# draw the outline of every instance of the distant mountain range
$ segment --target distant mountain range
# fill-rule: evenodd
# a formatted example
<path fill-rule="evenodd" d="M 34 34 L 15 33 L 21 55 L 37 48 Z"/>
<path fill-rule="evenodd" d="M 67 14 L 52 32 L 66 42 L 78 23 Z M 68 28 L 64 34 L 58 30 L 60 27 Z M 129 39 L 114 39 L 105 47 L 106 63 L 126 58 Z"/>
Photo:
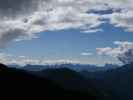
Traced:
<path fill-rule="evenodd" d="M 54 99 L 60 98 L 64 99 L 68 98 L 70 99 L 75 98 L 79 99 L 80 98 L 84 99 L 99 100 L 104 100 L 105 96 L 100 93 L 100 91 L 96 91 L 93 87 L 88 85 L 88 87 L 89 91 L 88 92 L 85 88 L 83 91 L 79 89 L 75 90 L 75 89 L 73 90 L 69 88 L 65 88 L 61 86 L 61 84 L 59 84 L 55 81 L 48 77 L 40 76 L 40 74 L 36 75 L 35 74 L 31 74 L 30 72 L 14 68 L 9 68 L 6 66 L 2 64 L 0 64 L 0 84 L 2 93 L 5 93 L 7 97 L 9 92 L 9 94 L 11 94 L 16 97 L 16 96 L 20 95 L 20 97 L 24 97 L 31 96 L 32 98 L 35 97 L 43 99 L 52 98 L 54 97 Z M 72 79 L 76 78 L 82 81 L 82 77 L 75 72 L 70 70 L 65 69 L 59 72 L 63 72 L 59 74 L 62 75 L 64 74 L 65 76 L 70 75 L 70 77 L 68 77 Z M 67 77 L 64 77 L 65 83 L 62 84 L 65 84 L 68 86 L 71 84 L 72 84 L 74 84 L 70 86 L 73 86 L 77 84 L 78 83 L 72 83 L 75 81 L 69 81 L 69 79 L 67 81 Z M 50 73 L 52 73 L 55 71 L 51 72 L 50 70 Z M 55 78 L 58 79 L 58 76 Z M 70 84 L 67 84 L 69 82 Z M 64 73 L 67 72 L 69 73 Z M 77 82 L 79 82 L 78 80 Z"/>
<path fill-rule="evenodd" d="M 105 64 L 104 66 L 100 66 L 87 64 L 77 64 L 68 63 L 64 64 L 57 64 L 49 65 L 51 64 L 41 65 L 32 65 L 28 64 L 23 67 L 20 67 L 21 68 L 25 70 L 32 71 L 39 71 L 49 68 L 67 68 L 77 71 L 87 71 L 91 72 L 100 71 L 105 71 L 111 69 L 117 68 L 121 66 L 113 64 Z M 13 67 L 16 66 L 14 67 L 19 68 L 19 66 L 20 65 L 10 65 L 9 66 Z"/>
<path fill-rule="evenodd" d="M 110 64 L 106 64 L 105 67 L 100 68 L 96 66 L 81 65 L 65 64 L 60 65 L 56 66 L 49 67 L 40 71 L 37 74 L 41 76 L 42 77 L 44 77 L 54 81 L 55 82 L 59 84 L 65 88 L 74 89 L 87 90 L 88 88 L 86 87 L 91 86 L 95 88 L 92 90 L 96 90 L 95 89 L 99 91 L 100 89 L 100 92 L 108 97 L 112 97 L 113 99 L 111 100 L 133 100 L 130 98 L 133 98 L 133 63 L 125 65 L 121 66 L 119 66 Z M 80 67 L 82 67 L 85 69 L 83 70 L 76 70 Z M 72 71 L 73 68 L 71 67 L 74 67 L 74 70 L 77 69 L 75 70 L 77 71 Z"/>
<path fill-rule="evenodd" d="M 113 69 L 106 71 L 92 72 L 94 73 L 86 72 L 81 72 L 82 75 L 87 78 L 87 76 L 89 80 L 90 78 L 96 81 L 93 83 L 99 87 L 101 88 L 98 88 L 106 91 L 109 91 L 115 95 L 117 99 L 118 100 L 132 100 L 133 98 L 133 63 L 129 64 L 123 66 L 119 68 Z M 98 83 L 100 84 L 97 84 Z"/>
<path fill-rule="evenodd" d="M 78 98 L 81 97 L 83 98 L 86 97 L 91 100 L 132 100 L 133 98 L 133 63 L 132 63 L 121 66 L 115 66 L 108 64 L 105 65 L 108 67 L 103 69 L 105 70 L 97 70 L 99 69 L 88 71 L 92 66 L 90 67 L 87 66 L 83 67 L 88 69 L 86 70 L 77 70 L 77 68 L 81 67 L 81 65 L 66 64 L 54 65 L 45 66 L 35 65 L 28 65 L 24 67 L 22 68 L 24 69 L 9 68 L 4 65 L 0 64 L 0 85 L 1 85 L 5 86 L 5 84 L 5 83 L 9 83 L 6 87 L 10 87 L 11 89 L 16 86 L 21 90 L 22 89 L 27 89 L 27 91 L 32 92 L 30 88 L 35 88 L 35 92 L 40 90 L 39 89 L 43 90 L 44 95 L 54 95 L 58 96 L 61 95 L 65 97 L 73 96 Z M 25 88 L 18 87 L 18 83 L 20 87 L 21 86 L 24 86 Z M 71 68 L 75 66 L 74 70 Z M 34 68 L 36 68 L 37 67 L 36 71 Z M 12 83 L 15 82 L 15 85 Z M 39 70 L 37 69 L 40 68 Z M 76 67 L 76 71 L 75 70 Z"/>

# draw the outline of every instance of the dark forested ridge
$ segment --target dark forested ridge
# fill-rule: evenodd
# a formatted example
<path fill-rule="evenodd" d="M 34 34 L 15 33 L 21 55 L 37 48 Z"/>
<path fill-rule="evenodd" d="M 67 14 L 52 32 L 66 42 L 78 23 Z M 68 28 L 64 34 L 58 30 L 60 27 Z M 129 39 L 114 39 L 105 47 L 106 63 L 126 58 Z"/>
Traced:
<path fill-rule="evenodd" d="M 9 68 L 6 66 L 2 64 L 0 64 L 0 86 L 1 84 L 3 90 L 7 89 L 6 93 L 11 91 L 12 90 L 20 91 L 22 90 L 26 91 L 23 93 L 32 93 L 32 96 L 37 96 L 37 95 L 45 97 L 45 96 L 54 97 L 70 97 L 79 98 L 81 97 L 82 99 L 85 98 L 92 100 L 132 100 L 133 96 L 133 69 L 133 63 L 129 64 L 127 64 L 121 67 L 104 71 L 89 72 L 87 71 L 78 72 L 68 68 L 50 68 L 39 71 L 31 72 L 32 71 L 29 72 L 25 70 L 13 68 Z"/>
<path fill-rule="evenodd" d="M 105 73 L 104 74 L 103 82 L 104 82 L 107 89 L 109 89 L 117 95 L 118 99 L 123 100 L 132 100 L 133 96 L 133 63 L 129 63 L 131 64 L 127 64 L 125 65 L 120 68 L 118 68 L 114 70 L 110 70 Z"/>
<path fill-rule="evenodd" d="M 129 64 L 123 65 L 122 67 L 106 71 L 101 71 L 92 73 L 88 72 L 81 72 L 81 74 L 85 77 L 91 78 L 91 79 L 95 80 L 94 84 L 101 89 L 106 91 L 110 91 L 117 100 L 132 100 L 133 96 L 133 63 L 131 63 Z M 97 84 L 98 83 L 100 84 Z"/>
<path fill-rule="evenodd" d="M 27 95 L 33 97 L 35 96 L 45 98 L 45 100 L 48 95 L 49 99 L 51 97 L 61 98 L 63 97 L 80 98 L 85 98 L 93 100 L 104 100 L 104 96 L 99 95 L 99 93 L 98 92 L 94 90 L 90 92 L 77 90 L 72 90 L 65 88 L 65 89 L 55 82 L 49 79 L 44 77 L 40 77 L 32 74 L 26 71 L 18 69 L 13 68 L 9 68 L 6 66 L 2 64 L 0 64 L 0 84 L 2 93 L 6 93 L 5 94 L 9 93 L 9 94 L 13 93 L 15 96 L 17 92 L 19 94 L 22 96 L 26 96 Z M 90 88 L 91 89 L 92 89 L 91 85 Z"/>

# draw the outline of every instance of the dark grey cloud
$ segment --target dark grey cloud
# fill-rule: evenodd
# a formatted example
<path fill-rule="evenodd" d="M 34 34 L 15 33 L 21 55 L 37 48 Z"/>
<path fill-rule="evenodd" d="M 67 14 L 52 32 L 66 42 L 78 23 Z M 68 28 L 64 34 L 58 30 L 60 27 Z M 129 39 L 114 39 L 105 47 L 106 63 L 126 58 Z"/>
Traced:
<path fill-rule="evenodd" d="M 122 63 L 127 64 L 133 63 L 133 49 L 130 49 L 128 50 L 122 54 L 119 54 L 117 57 Z"/>
<path fill-rule="evenodd" d="M 11 18 L 17 17 L 21 15 L 23 15 L 31 13 L 32 11 L 37 9 L 37 2 L 34 1 L 36 0 L 0 0 L 0 16 L 3 17 L 13 17 Z"/>
<path fill-rule="evenodd" d="M 24 33 L 23 35 L 24 31 L 20 29 L 14 29 L 16 30 L 12 29 L 14 30 L 10 30 L 4 33 L 0 38 L 0 47 L 3 48 L 9 43 L 14 41 L 14 40 L 18 38 L 22 35 L 23 37 Z"/>

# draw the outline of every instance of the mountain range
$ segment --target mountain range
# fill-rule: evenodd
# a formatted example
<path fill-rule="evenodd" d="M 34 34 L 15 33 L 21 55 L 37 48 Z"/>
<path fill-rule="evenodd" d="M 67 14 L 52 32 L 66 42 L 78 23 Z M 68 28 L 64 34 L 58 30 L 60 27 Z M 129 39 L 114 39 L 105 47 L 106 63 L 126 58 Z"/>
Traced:
<path fill-rule="evenodd" d="M 100 66 L 88 64 L 77 64 L 67 63 L 63 63 L 61 64 L 54 64 L 50 65 L 52 64 L 40 65 L 34 65 L 28 64 L 22 67 L 21 68 L 25 70 L 32 71 L 39 71 L 50 68 L 68 68 L 72 70 L 79 71 L 85 71 L 83 70 L 91 72 L 100 71 L 105 71 L 111 69 L 117 68 L 121 66 L 113 64 L 105 64 L 104 66 Z M 19 68 L 21 66 L 17 65 L 8 65 L 11 67 L 15 67 Z"/>
<path fill-rule="evenodd" d="M 94 90 L 98 90 L 99 91 L 105 95 L 110 97 L 114 100 L 131 100 L 132 97 L 133 99 L 133 85 L 132 87 L 133 81 L 133 63 L 129 63 L 131 64 L 121 65 L 123 66 L 117 66 L 110 64 L 106 64 L 105 67 L 100 68 L 96 66 L 94 66 L 94 69 L 92 65 L 91 67 L 89 66 L 83 67 L 84 68 L 88 69 L 86 70 L 74 70 L 71 68 L 77 65 L 68 64 L 65 65 L 65 64 L 53 67 L 50 67 L 42 70 L 36 73 L 39 75 L 39 76 L 47 78 L 54 81 L 55 82 L 61 86 L 65 88 L 73 89 L 76 90 L 78 89 L 83 90 L 87 90 L 88 88 L 88 86 L 94 87 L 93 91 Z M 82 65 L 78 65 L 79 66 L 81 67 L 83 66 Z"/>
<path fill-rule="evenodd" d="M 81 72 L 81 74 L 85 77 L 89 79 L 91 78 L 91 79 L 95 80 L 94 84 L 101 89 L 107 91 L 109 91 L 115 95 L 115 98 L 117 98 L 117 100 L 132 100 L 133 96 L 133 84 L 132 86 L 133 82 L 133 63 L 128 64 L 124 65 L 123 66 L 119 68 L 113 69 L 107 71 L 103 71 L 95 72 L 91 73 L 86 71 L 87 72 Z M 97 84 L 98 83 L 100 84 Z"/>
<path fill-rule="evenodd" d="M 60 98 L 64 99 L 65 98 L 76 98 L 74 99 L 82 98 L 94 100 L 104 100 L 104 95 L 102 95 L 101 96 L 100 91 L 96 91 L 92 86 L 87 87 L 92 91 L 86 91 L 88 90 L 81 91 L 79 88 L 78 90 L 66 88 L 63 87 L 59 84 L 51 79 L 47 77 L 36 75 L 29 72 L 21 69 L 11 68 L 7 67 L 6 65 L 0 64 L 0 83 L 2 94 L 6 94 L 7 97 L 7 94 L 12 94 L 12 96 L 15 95 L 15 97 L 19 95 L 22 97 L 28 97 L 26 96 L 34 97 L 38 97 L 38 98 L 42 97 L 44 99 L 54 97 L 54 99 Z M 72 71 L 70 71 L 75 77 L 79 77 L 81 76 L 77 74 L 79 73 L 74 74 L 76 73 Z M 63 73 L 67 75 L 67 73 L 64 73 L 63 71 Z M 66 85 L 70 85 L 68 84 L 66 83 Z M 71 77 L 70 75 L 69 79 Z"/>
<path fill-rule="evenodd" d="M 2 64 L 0 64 L 0 81 L 1 81 L 0 85 L 1 85 L 5 86 L 5 82 L 7 84 L 6 87 L 11 88 L 10 90 L 16 87 L 20 90 L 26 89 L 26 92 L 32 93 L 34 90 L 34 94 L 38 93 L 44 95 L 42 96 L 46 96 L 48 95 L 60 97 L 60 96 L 69 97 L 73 97 L 77 98 L 81 97 L 82 99 L 85 97 L 91 100 L 132 100 L 133 96 L 133 69 L 133 63 L 131 63 L 118 67 L 112 68 L 112 67 L 107 70 L 87 71 L 89 70 L 76 70 L 76 71 L 66 66 L 68 66 L 69 65 L 56 67 L 50 67 L 44 68 L 38 71 L 36 70 L 30 71 L 25 68 L 24 69 L 20 68 L 19 69 L 15 68 L 10 68 Z M 44 92 L 39 93 L 40 90 Z M 32 65 L 32 67 L 34 66 L 35 67 L 37 65 Z M 24 88 L 20 87 L 22 86 L 26 87 Z M 31 67 L 30 65 L 29 68 Z"/>

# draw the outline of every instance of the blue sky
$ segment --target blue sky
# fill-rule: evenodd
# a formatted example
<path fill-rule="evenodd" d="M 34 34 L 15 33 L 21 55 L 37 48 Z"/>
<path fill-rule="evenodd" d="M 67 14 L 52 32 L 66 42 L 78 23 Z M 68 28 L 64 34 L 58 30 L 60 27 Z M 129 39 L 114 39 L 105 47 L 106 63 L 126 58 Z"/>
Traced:
<path fill-rule="evenodd" d="M 38 37 L 39 38 L 26 41 L 21 41 L 13 43 L 11 43 L 9 47 L 2 50 L 5 52 L 9 54 L 12 54 L 16 56 L 24 56 L 36 59 L 42 59 L 42 58 L 46 60 L 59 60 L 63 59 L 75 61 L 79 61 L 79 63 L 86 63 L 102 65 L 106 63 L 120 63 L 116 58 L 105 56 L 98 55 L 96 51 L 96 48 L 101 47 L 105 47 L 109 46 L 112 47 L 116 47 L 113 44 L 114 41 L 128 41 L 133 42 L 133 34 L 130 32 L 126 32 L 121 28 L 116 28 L 109 24 L 104 24 L 100 26 L 103 30 L 102 32 L 88 33 L 84 33 L 77 29 L 71 29 L 59 31 L 52 31 L 42 32 L 38 34 Z M 93 54 L 91 55 L 82 55 L 80 54 L 84 52 L 88 52 Z"/>
<path fill-rule="evenodd" d="M 44 0 L 17 0 L 8 1 L 10 0 L 0 1 L 0 59 L 2 63 L 11 64 L 26 64 L 30 63 L 35 64 L 54 63 L 59 62 L 85 63 L 93 64 L 102 65 L 106 63 L 113 63 L 118 64 L 121 62 L 118 60 L 125 58 L 132 61 L 132 54 L 128 58 L 126 54 L 130 54 L 130 51 L 133 51 L 133 9 L 133 1 L 131 0 L 48 0 L 50 1 Z M 9 3 L 11 5 L 5 5 Z"/>

